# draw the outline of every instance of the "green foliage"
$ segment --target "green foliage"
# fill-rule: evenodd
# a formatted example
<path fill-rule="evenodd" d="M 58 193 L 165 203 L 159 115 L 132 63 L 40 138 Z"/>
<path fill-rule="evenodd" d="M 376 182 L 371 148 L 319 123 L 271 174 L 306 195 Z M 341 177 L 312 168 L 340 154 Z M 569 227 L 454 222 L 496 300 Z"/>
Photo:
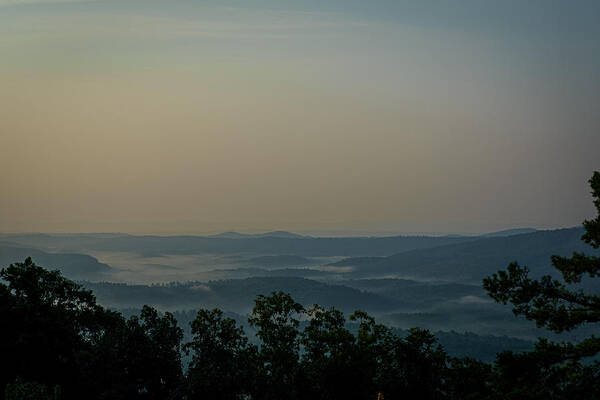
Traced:
<path fill-rule="evenodd" d="M 494 376 L 492 367 L 490 364 L 468 357 L 463 358 L 449 358 L 449 366 L 446 372 L 445 380 L 447 384 L 448 399 L 474 400 L 487 399 L 493 399 L 494 382 Z"/>
<path fill-rule="evenodd" d="M 524 399 L 591 399 L 597 399 L 600 393 L 600 387 L 598 383 L 599 371 L 598 364 L 586 365 L 575 361 L 562 362 L 563 358 L 562 345 L 550 343 L 542 339 L 537 343 L 535 351 L 524 353 L 517 353 L 507 352 L 499 354 L 494 366 L 494 398 L 519 400 Z"/>
<path fill-rule="evenodd" d="M 300 341 L 298 328 L 299 324 L 298 316 L 305 309 L 289 295 L 280 291 L 269 296 L 259 295 L 256 300 L 251 316 L 248 320 L 251 325 L 257 329 L 256 335 L 261 339 L 260 355 L 261 359 L 261 373 L 265 378 L 264 383 L 270 390 L 264 389 L 265 399 L 298 398 L 299 394 L 296 389 L 301 388 L 298 383 L 300 378 L 298 367 Z"/>
<path fill-rule="evenodd" d="M 566 285 L 580 282 L 583 276 L 595 277 L 600 269 L 600 259 L 575 252 L 570 258 L 556 256 L 552 257 L 553 266 L 561 272 L 565 284 L 547 275 L 538 280 L 530 279 L 528 267 L 523 267 L 515 262 L 511 263 L 506 271 L 501 271 L 483 280 L 483 285 L 493 299 L 504 304 L 509 302 L 513 305 L 515 314 L 523 315 L 527 318 L 535 321 L 541 327 L 545 327 L 556 332 L 573 329 L 585 323 L 591 323 L 600 322 L 600 296 L 586 294 L 580 289 L 572 289 Z M 596 171 L 590 181 L 595 204 L 599 214 L 596 219 L 584 222 L 586 231 L 582 239 L 596 247 L 600 241 L 600 173 Z M 589 343 L 585 346 L 588 350 L 584 353 L 589 353 Z M 600 350 L 600 344 L 596 351 Z"/>
<path fill-rule="evenodd" d="M 552 264 L 561 273 L 564 283 L 549 276 L 537 280 L 529 278 L 529 269 L 514 262 L 509 265 L 506 271 L 501 271 L 483 280 L 484 287 L 492 298 L 504 304 L 511 303 L 515 314 L 524 316 L 528 319 L 535 321 L 538 326 L 557 332 L 572 330 L 583 325 L 600 322 L 600 296 L 584 293 L 582 289 L 574 288 L 570 284 L 580 283 L 585 276 L 593 278 L 598 276 L 600 269 L 600 258 L 575 252 L 571 257 L 552 256 Z M 554 398 L 597 398 L 600 394 L 599 388 L 596 383 L 600 374 L 598 363 L 581 363 L 581 359 L 597 355 L 600 350 L 600 338 L 592 336 L 577 343 L 552 343 L 541 339 L 533 352 L 521 354 L 506 353 L 499 355 L 496 364 L 499 385 L 506 398 L 523 399 Z M 598 215 L 595 219 L 584 222 L 585 232 L 581 238 L 593 247 L 598 248 L 600 244 L 600 172 L 595 172 L 589 181 Z"/>
<path fill-rule="evenodd" d="M 121 314 L 99 306 L 92 292 L 65 278 L 57 271 L 48 271 L 28 259 L 0 271 L 0 319 L 11 322 L 0 328 L 0 381 L 5 399 L 213 399 L 232 400 L 242 398 L 260 400 L 284 399 L 349 400 L 378 399 L 489 399 L 594 399 L 600 392 L 600 364 L 580 360 L 598 354 L 600 341 L 593 336 L 578 343 L 554 343 L 541 339 L 532 353 L 500 353 L 493 365 L 470 358 L 450 358 L 433 335 L 425 330 L 413 328 L 405 335 L 378 323 L 365 311 L 355 311 L 347 321 L 342 311 L 317 305 L 306 309 L 289 294 L 282 291 L 257 296 L 248 322 L 255 331 L 259 345 L 251 345 L 242 327 L 218 309 L 198 311 L 191 323 L 191 340 L 182 346 L 183 334 L 173 315 L 144 306 L 139 314 L 126 319 Z M 600 298 L 567 285 L 580 282 L 583 276 L 596 277 L 599 270 L 597 258 L 575 253 L 571 258 L 553 257 L 553 264 L 562 273 L 565 283 L 547 276 L 537 280 L 530 278 L 528 269 L 515 263 L 484 281 L 484 288 L 499 302 L 513 304 L 515 312 L 536 321 L 538 325 L 560 332 L 600 319 Z M 596 248 L 600 242 L 598 235 L 599 218 L 585 222 L 584 240 Z M 596 172 L 591 180 L 596 206 L 600 214 L 600 176 Z M 187 371 L 182 370 L 182 350 L 191 358 Z"/>
<path fill-rule="evenodd" d="M 13 383 L 6 384 L 5 396 L 6 400 L 60 400 L 60 386 L 55 386 L 53 391 L 49 391 L 46 385 L 35 382 L 24 382 L 18 379 Z"/>
<path fill-rule="evenodd" d="M 248 340 L 244 334 L 243 328 L 236 326 L 235 320 L 228 318 L 224 318 L 221 310 L 215 309 L 211 310 L 199 310 L 196 317 L 191 324 L 193 337 L 191 342 L 185 345 L 186 352 L 192 354 L 192 358 L 187 375 L 187 393 L 191 398 L 230 399 L 237 399 L 240 394 L 252 393 L 255 384 L 256 372 L 258 368 L 256 347 L 248 344 Z"/>
<path fill-rule="evenodd" d="M 587 243 L 596 248 L 600 248 L 600 171 L 595 171 L 589 182 L 592 189 L 593 202 L 598 214 L 594 220 L 586 220 L 583 224 L 586 231 L 582 238 Z M 585 271 L 591 274 L 592 271 Z"/>
<path fill-rule="evenodd" d="M 100 311 L 91 292 L 84 290 L 78 285 L 64 278 L 56 271 L 48 271 L 36 265 L 28 258 L 25 262 L 12 265 L 0 271 L 0 276 L 7 284 L 0 284 L 0 296 L 2 297 L 1 320 L 10 322 L 3 325 L 0 352 L 4 358 L 0 379 L 4 385 L 20 376 L 29 380 L 49 385 L 66 383 L 72 377 L 81 377 L 80 371 L 77 367 L 80 354 L 87 349 L 85 338 L 93 329 L 90 323 Z"/>
<path fill-rule="evenodd" d="M 392 399 L 412 398 L 427 399 L 440 399 L 444 397 L 445 389 L 444 377 L 447 366 L 447 356 L 432 334 L 425 330 L 413 328 L 405 339 L 389 336 L 382 353 L 383 357 L 383 366 L 379 368 L 383 377 L 379 377 L 381 390 L 390 394 L 385 398 Z"/>
<path fill-rule="evenodd" d="M 360 357 L 355 336 L 347 329 L 345 317 L 342 312 L 333 308 L 325 309 L 317 304 L 306 311 L 309 322 L 302 334 L 301 342 L 304 348 L 301 367 L 304 372 L 306 379 L 310 382 L 309 389 L 310 398 L 321 399 L 334 399 L 338 398 L 351 399 L 360 399 L 371 390 L 371 379 Z M 353 386 L 347 383 L 353 381 Z"/>
<path fill-rule="evenodd" d="M 34 382 L 50 387 L 58 385 L 63 389 L 62 399 L 130 399 L 134 398 L 165 399 L 181 381 L 180 343 L 182 335 L 173 316 L 168 313 L 162 316 L 148 306 L 143 309 L 140 317 L 134 317 L 127 321 L 118 313 L 107 310 L 97 304 L 93 294 L 79 285 L 65 278 L 57 271 L 48 271 L 27 258 L 24 263 L 16 263 L 0 271 L 0 276 L 5 283 L 0 283 L 0 320 L 9 322 L 3 323 L 0 332 L 0 352 L 2 359 L 0 366 L 0 383 L 3 388 L 20 378 L 25 382 Z M 6 395 L 16 390 L 12 385 Z M 30 389 L 34 386 L 21 386 Z"/>

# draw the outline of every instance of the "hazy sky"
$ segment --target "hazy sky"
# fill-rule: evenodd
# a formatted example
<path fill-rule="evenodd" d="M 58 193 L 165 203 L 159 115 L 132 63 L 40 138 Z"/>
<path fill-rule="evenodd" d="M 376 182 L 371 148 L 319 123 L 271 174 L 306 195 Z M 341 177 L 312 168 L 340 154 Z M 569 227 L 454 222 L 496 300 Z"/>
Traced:
<path fill-rule="evenodd" d="M 35 231 L 110 231 L 160 233 L 198 233 L 231 230 L 345 230 L 400 232 L 481 232 L 519 226 L 556 227 L 577 225 L 594 214 L 587 180 L 600 163 L 600 1 L 512 1 L 292 0 L 268 1 L 132 0 L 104 1 L 0 0 L 0 232 Z"/>

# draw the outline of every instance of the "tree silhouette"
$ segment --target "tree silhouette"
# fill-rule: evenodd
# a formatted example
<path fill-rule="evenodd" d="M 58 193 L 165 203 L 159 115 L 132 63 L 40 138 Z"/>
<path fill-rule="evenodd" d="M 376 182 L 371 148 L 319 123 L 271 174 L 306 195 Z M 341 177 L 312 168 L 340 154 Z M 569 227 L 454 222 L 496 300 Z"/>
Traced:
<path fill-rule="evenodd" d="M 359 363 L 358 350 L 355 336 L 346 328 L 346 320 L 342 312 L 333 308 L 325 309 L 317 304 L 306 311 L 309 322 L 303 331 L 301 342 L 303 346 L 302 367 L 305 378 L 309 381 L 310 397 L 316 399 L 332 399 L 343 398 L 348 400 L 361 398 L 362 390 L 367 382 L 371 379 Z M 348 382 L 354 382 L 350 386 Z"/>
<path fill-rule="evenodd" d="M 228 318 L 224 318 L 221 310 L 215 309 L 210 311 L 201 309 L 191 324 L 193 338 L 191 342 L 185 345 L 186 351 L 192 354 L 192 360 L 189 366 L 187 378 L 187 393 L 190 398 L 204 398 L 230 400 L 238 399 L 240 395 L 253 393 L 254 379 L 258 368 L 256 347 L 248 344 L 243 328 L 236 326 L 235 320 Z"/>
<path fill-rule="evenodd" d="M 47 271 L 28 258 L 22 263 L 15 263 L 0 271 L 0 319 L 2 323 L 0 327 L 0 384 L 3 390 L 2 395 L 10 396 L 14 393 L 31 393 L 46 388 L 60 394 L 60 399 L 136 399 L 167 399 L 182 382 L 180 347 L 182 332 L 171 313 L 161 315 L 150 307 L 144 307 L 140 316 L 125 320 L 121 314 L 98 305 L 93 294 L 78 284 L 65 278 L 57 271 Z"/>
<path fill-rule="evenodd" d="M 579 253 L 573 253 L 572 257 L 551 256 L 552 265 L 561 273 L 564 283 L 547 275 L 537 280 L 529 277 L 529 269 L 514 262 L 509 265 L 506 271 L 501 271 L 483 280 L 483 285 L 493 299 L 503 304 L 512 303 L 515 315 L 524 315 L 528 319 L 535 321 L 538 327 L 543 327 L 558 333 L 572 330 L 583 325 L 600 322 L 600 296 L 588 294 L 576 286 L 584 277 L 593 278 L 600 274 L 600 258 Z M 599 364 L 579 363 L 582 358 L 594 356 L 600 351 L 600 337 L 591 336 L 577 343 L 553 343 L 542 339 L 537 343 L 535 351 L 529 354 L 517 355 L 506 353 L 499 356 L 497 362 L 499 374 L 506 385 L 505 395 L 514 391 L 516 397 L 525 398 L 538 398 L 549 394 L 555 398 L 582 395 L 581 390 L 592 398 L 598 394 L 598 387 L 588 385 L 598 380 L 589 378 L 598 376 Z M 598 214 L 595 219 L 587 220 L 583 223 L 585 230 L 582 239 L 594 248 L 600 248 L 600 172 L 596 171 L 589 181 L 592 191 L 593 201 Z M 521 371 L 514 376 L 516 370 Z M 524 391 L 528 387 L 526 396 Z"/>
<path fill-rule="evenodd" d="M 289 294 L 280 291 L 273 293 L 269 296 L 259 295 L 256 299 L 252 313 L 248 320 L 257 330 L 256 334 L 261 341 L 260 355 L 262 362 L 261 373 L 265 378 L 265 383 L 269 389 L 263 391 L 265 399 L 279 399 L 283 398 L 292 399 L 301 397 L 297 390 L 302 387 L 298 383 L 300 378 L 298 365 L 300 340 L 299 335 L 299 316 L 304 310 L 303 306 L 295 301 Z"/>

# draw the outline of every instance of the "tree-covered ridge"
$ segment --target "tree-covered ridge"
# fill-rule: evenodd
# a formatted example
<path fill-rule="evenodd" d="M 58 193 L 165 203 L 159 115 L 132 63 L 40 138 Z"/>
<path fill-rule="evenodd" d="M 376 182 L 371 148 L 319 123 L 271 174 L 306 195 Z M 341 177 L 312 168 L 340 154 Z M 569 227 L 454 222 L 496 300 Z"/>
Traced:
<path fill-rule="evenodd" d="M 541 338 L 532 352 L 501 352 L 491 365 L 471 358 L 451 358 L 430 331 L 414 328 L 404 337 L 360 309 L 352 313 L 348 319 L 358 325 L 356 333 L 350 330 L 343 312 L 333 307 L 304 306 L 282 290 L 257 296 L 248 323 L 256 332 L 259 344 L 251 343 L 241 325 L 218 309 L 198 311 L 191 324 L 191 339 L 183 344 L 183 332 L 173 315 L 144 306 L 139 315 L 126 319 L 119 313 L 100 306 L 92 292 L 65 278 L 57 271 L 48 271 L 29 259 L 0 270 L 0 317 L 3 322 L 0 331 L 0 384 L 6 399 L 263 399 L 489 399 L 600 399 L 600 339 L 594 335 L 576 343 L 554 343 Z M 599 258 L 575 252 L 572 257 L 554 256 L 552 262 L 562 275 L 564 283 L 547 275 L 538 280 L 530 278 L 528 269 L 516 263 L 484 280 L 484 287 L 495 301 L 513 304 L 515 314 L 522 314 L 543 327 L 558 332 L 600 321 L 600 297 L 573 286 L 583 279 L 596 278 L 600 270 Z M 583 240 L 595 248 L 600 247 L 600 172 L 595 172 L 590 182 L 598 217 L 585 222 Z M 182 363 L 182 350 L 192 359 L 185 369 Z"/>
<path fill-rule="evenodd" d="M 504 237 L 483 237 L 466 242 L 438 246 L 428 249 L 416 249 L 402 252 L 388 257 L 349 258 L 331 264 L 331 266 L 355 268 L 348 276 L 356 278 L 368 278 L 376 276 L 396 276 L 411 279 L 420 279 L 458 281 L 462 283 L 481 284 L 481 280 L 496 271 L 499 266 L 507 265 L 514 260 L 520 260 L 529 266 L 533 274 L 539 276 L 550 273 L 556 278 L 560 275 L 558 271 L 548 271 L 548 262 L 552 255 L 568 256 L 575 250 L 579 252 L 590 251 L 596 256 L 600 256 L 600 251 L 592 249 L 579 239 L 584 232 L 581 227 L 539 231 Z"/>
<path fill-rule="evenodd" d="M 406 337 L 377 322 L 364 311 L 355 311 L 349 319 L 358 325 L 358 332 L 350 331 L 344 314 L 334 308 L 313 307 L 305 308 L 286 293 L 278 292 L 258 297 L 248 323 L 257 331 L 258 345 L 249 341 L 242 327 L 218 310 L 200 310 L 191 323 L 192 338 L 184 344 L 182 330 L 171 313 L 162 314 L 150 307 L 144 307 L 139 315 L 128 319 L 97 304 L 93 293 L 53 271 L 48 271 L 28 259 L 2 270 L 1 275 L 4 283 L 0 284 L 0 311 L 3 322 L 1 346 L 2 362 L 1 381 L 6 399 L 24 398 L 23 392 L 36 398 L 86 399 L 236 399 L 242 397 L 257 399 L 375 399 L 382 395 L 387 399 L 411 398 L 428 399 L 505 398 L 504 387 L 530 384 L 513 373 L 525 363 L 531 368 L 538 368 L 527 354 L 502 353 L 493 365 L 468 358 L 450 358 L 428 331 L 413 328 Z M 554 394 L 571 394 L 568 377 L 562 377 L 560 390 L 550 386 Z M 598 366 L 582 366 L 587 381 L 598 376 Z M 191 361 L 187 369 L 181 364 L 181 348 L 190 355 Z M 548 381 L 542 370 L 533 369 L 537 373 L 532 378 Z"/>
<path fill-rule="evenodd" d="M 198 398 L 235 399 L 242 395 L 256 399 L 303 398 L 373 398 L 382 392 L 389 398 L 410 394 L 425 398 L 443 398 L 450 388 L 442 378 L 452 367 L 452 361 L 427 331 L 413 330 L 407 338 L 400 337 L 365 313 L 358 310 L 350 317 L 360 325 L 356 335 L 347 329 L 344 314 L 333 308 L 327 309 L 317 306 L 306 309 L 287 294 L 279 292 L 257 298 L 249 322 L 256 330 L 260 345 L 250 344 L 242 328 L 218 310 L 200 310 L 191 324 L 193 338 L 182 346 L 182 332 L 171 313 L 160 314 L 150 307 L 144 307 L 139 315 L 128 319 L 97 304 L 93 293 L 66 279 L 56 271 L 48 271 L 28 260 L 1 270 L 3 282 L 0 287 L 3 321 L 11 321 L 2 328 L 2 383 L 7 398 L 23 391 L 41 396 L 52 392 L 65 399 Z M 191 362 L 185 374 L 181 361 L 180 348 L 191 354 Z M 304 329 L 299 329 L 300 319 L 306 321 Z"/>
<path fill-rule="evenodd" d="M 197 236 L 144 236 L 122 235 L 85 235 L 75 234 L 59 235 L 39 234 L 1 235 L 1 239 L 24 246 L 63 252 L 88 252 L 92 251 L 135 252 L 150 256 L 157 256 L 167 254 L 177 255 L 210 254 L 243 254 L 259 256 L 268 255 L 293 255 L 305 257 L 334 256 L 354 257 L 367 255 L 374 256 L 385 256 L 408 250 L 428 248 L 449 244 L 473 241 L 473 237 L 400 236 L 378 237 L 287 237 L 266 236 L 237 238 Z"/>
<path fill-rule="evenodd" d="M 90 255 L 74 253 L 56 253 L 48 252 L 21 245 L 0 241 L 0 265 L 5 267 L 16 260 L 23 260 L 28 257 L 30 257 L 50 269 L 59 269 L 61 273 L 74 280 L 82 280 L 86 279 L 99 280 L 107 279 L 111 271 L 111 267 L 99 261 Z"/>
<path fill-rule="evenodd" d="M 405 336 L 377 322 L 364 311 L 356 311 L 349 318 L 359 329 L 351 330 L 343 313 L 335 308 L 324 308 L 317 305 L 305 308 L 286 293 L 276 292 L 268 296 L 258 296 L 248 322 L 258 335 L 258 344 L 251 343 L 241 325 L 218 309 L 198 311 L 191 323 L 192 337 L 184 344 L 182 331 L 173 315 L 145 306 L 138 315 L 128 319 L 97 304 L 93 293 L 66 279 L 56 271 L 48 271 L 28 260 L 2 270 L 1 275 L 4 283 L 0 284 L 0 311 L 4 324 L 1 331 L 1 379 L 5 398 L 116 399 L 372 399 L 464 399 L 471 398 L 504 399 L 504 387 L 521 384 L 513 370 L 534 364 L 526 354 L 503 353 L 493 365 L 469 358 L 451 358 L 428 331 L 414 328 Z M 570 381 L 563 377 L 560 388 L 548 387 L 556 394 L 570 395 Z M 598 366 L 586 366 L 582 369 L 590 380 L 598 376 Z M 181 364 L 181 349 L 192 360 L 186 368 Z M 540 376 L 547 379 L 542 370 L 536 371 Z"/>
<path fill-rule="evenodd" d="M 249 344 L 243 330 L 218 310 L 200 310 L 191 325 L 193 339 L 182 346 L 193 358 L 185 375 L 181 363 L 182 332 L 171 313 L 160 314 L 150 307 L 144 307 L 140 315 L 125 319 L 119 313 L 105 309 L 97 304 L 93 293 L 66 279 L 56 271 L 48 271 L 28 259 L 1 270 L 3 282 L 0 287 L 3 321 L 11 321 L 2 328 L 2 383 L 7 399 L 20 391 L 49 393 L 48 388 L 59 388 L 60 398 L 124 398 L 236 398 L 243 395 L 258 399 L 283 398 L 329 398 L 345 391 L 350 398 L 368 398 L 387 391 L 391 397 L 398 390 L 438 391 L 411 379 L 401 385 L 401 389 L 386 389 L 390 384 L 388 375 L 400 367 L 384 362 L 385 354 L 399 346 L 413 346 L 414 355 L 406 359 L 428 363 L 433 337 L 423 331 L 415 331 L 406 339 L 400 338 L 365 313 L 358 311 L 351 317 L 360 323 L 358 335 L 354 335 L 346 328 L 344 315 L 339 311 L 315 306 L 307 310 L 282 291 L 257 298 L 249 323 L 256 328 L 260 346 Z M 430 373 L 440 374 L 447 358 L 439 345 L 433 353 L 443 362 Z M 360 390 L 348 386 L 346 380 L 351 372 L 361 382 Z M 299 330 L 300 318 L 309 320 L 304 331 Z M 339 378 L 331 381 L 332 373 Z"/>

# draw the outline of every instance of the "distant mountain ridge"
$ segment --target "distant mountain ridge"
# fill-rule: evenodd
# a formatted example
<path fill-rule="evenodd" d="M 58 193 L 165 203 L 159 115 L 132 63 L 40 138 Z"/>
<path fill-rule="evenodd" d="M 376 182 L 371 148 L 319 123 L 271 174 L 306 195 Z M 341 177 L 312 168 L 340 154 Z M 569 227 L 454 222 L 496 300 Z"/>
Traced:
<path fill-rule="evenodd" d="M 508 229 L 494 232 L 488 233 L 481 235 L 481 237 L 500 237 L 516 235 L 529 233 L 533 233 L 538 231 L 538 229 L 532 228 L 515 228 L 513 229 Z"/>
<path fill-rule="evenodd" d="M 565 256 L 577 251 L 596 255 L 600 253 L 580 240 L 583 228 L 568 228 L 506 236 L 482 237 L 472 241 L 423 249 L 412 250 L 381 258 L 349 258 L 330 264 L 330 266 L 347 266 L 355 268 L 351 275 L 358 277 L 391 276 L 422 280 L 441 280 L 480 284 L 483 278 L 501 269 L 505 269 L 510 262 L 516 261 L 530 268 L 533 275 L 550 274 L 558 275 L 551 266 L 550 255 L 558 254 Z"/>
<path fill-rule="evenodd" d="M 207 237 L 211 238 L 234 239 L 259 238 L 271 237 L 284 238 L 291 238 L 295 239 L 306 238 L 307 236 L 302 235 L 291 232 L 285 231 L 273 231 L 256 234 L 241 233 L 233 231 L 230 231 L 208 236 Z"/>
<path fill-rule="evenodd" d="M 319 238 L 307 236 L 288 236 L 297 234 L 282 232 L 247 237 L 242 234 L 225 233 L 236 237 L 178 236 L 139 236 L 129 235 L 104 237 L 81 235 L 49 235 L 43 234 L 21 235 L 5 235 L 4 239 L 28 247 L 34 247 L 44 251 L 63 252 L 79 252 L 83 253 L 98 251 L 123 252 L 134 252 L 145 256 L 203 254 L 201 253 L 218 254 L 237 253 L 254 254 L 258 256 L 271 255 L 291 255 L 308 257 L 329 256 L 351 257 L 358 256 L 387 256 L 409 250 L 427 248 L 475 240 L 475 237 L 402 236 L 378 237 L 359 237 Z"/>

